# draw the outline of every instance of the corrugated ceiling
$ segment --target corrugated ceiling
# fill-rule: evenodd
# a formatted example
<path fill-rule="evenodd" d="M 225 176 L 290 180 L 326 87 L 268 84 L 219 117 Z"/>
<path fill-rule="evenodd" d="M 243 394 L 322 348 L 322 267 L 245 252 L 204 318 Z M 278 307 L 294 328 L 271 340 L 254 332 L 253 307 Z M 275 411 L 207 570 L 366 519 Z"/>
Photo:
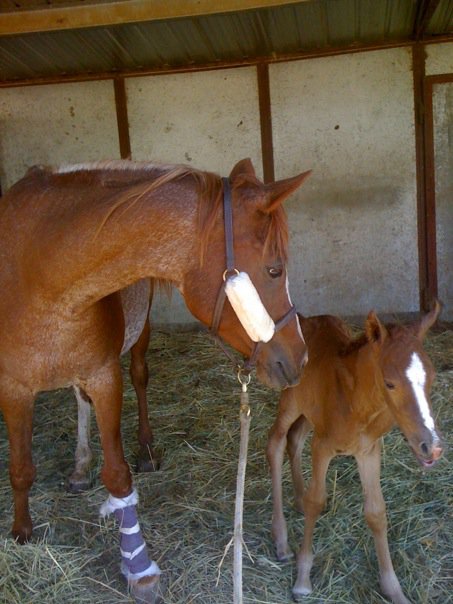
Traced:
<path fill-rule="evenodd" d="M 453 0 L 314 0 L 280 3 L 264 2 L 267 6 L 244 10 L 234 10 L 241 2 L 217 2 L 210 5 L 231 9 L 226 12 L 191 15 L 141 21 L 130 11 L 124 22 L 96 26 L 98 15 L 87 27 L 71 29 L 71 8 L 84 9 L 84 14 L 92 17 L 91 7 L 105 8 L 108 23 L 109 7 L 116 5 L 112 2 L 97 3 L 83 2 L 63 2 L 69 13 L 61 13 L 62 30 L 56 29 L 55 24 L 46 31 L 27 31 L 28 23 L 40 27 L 40 12 L 57 16 L 56 23 L 63 3 L 57 0 L 0 0 L 0 83 L 4 84 L 29 80 L 80 76 L 125 74 L 153 70 L 182 69 L 254 61 L 258 59 L 275 60 L 286 56 L 341 49 L 359 48 L 372 44 L 380 45 L 411 42 L 418 34 L 423 40 L 441 36 L 453 39 Z M 181 14 L 185 14 L 192 4 L 186 1 L 166 3 L 176 9 L 182 7 Z M 155 4 L 157 17 L 164 3 L 150 0 L 147 8 Z M 23 29 L 20 20 L 14 25 L 13 16 L 23 16 Z M 191 2 L 194 7 L 203 3 Z"/>

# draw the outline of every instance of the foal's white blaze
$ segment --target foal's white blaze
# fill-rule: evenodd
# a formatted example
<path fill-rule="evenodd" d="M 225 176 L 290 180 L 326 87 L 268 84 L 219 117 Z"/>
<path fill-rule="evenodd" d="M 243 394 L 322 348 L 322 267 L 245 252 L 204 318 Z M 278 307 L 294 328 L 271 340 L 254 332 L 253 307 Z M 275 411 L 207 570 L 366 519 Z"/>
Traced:
<path fill-rule="evenodd" d="M 286 275 L 286 290 L 288 299 L 290 306 L 293 306 L 291 298 L 289 291 L 289 282 L 288 275 Z M 305 342 L 298 317 L 297 318 L 297 314 L 295 318 L 296 319 L 297 327 L 298 332 L 302 341 L 305 343 Z"/>
<path fill-rule="evenodd" d="M 434 420 L 431 414 L 428 402 L 426 398 L 424 387 L 426 382 L 426 373 L 422 363 L 418 355 L 414 352 L 411 357 L 411 363 L 406 371 L 406 375 L 411 384 L 419 409 L 425 425 L 431 432 L 435 441 L 439 440 L 435 428 Z"/>

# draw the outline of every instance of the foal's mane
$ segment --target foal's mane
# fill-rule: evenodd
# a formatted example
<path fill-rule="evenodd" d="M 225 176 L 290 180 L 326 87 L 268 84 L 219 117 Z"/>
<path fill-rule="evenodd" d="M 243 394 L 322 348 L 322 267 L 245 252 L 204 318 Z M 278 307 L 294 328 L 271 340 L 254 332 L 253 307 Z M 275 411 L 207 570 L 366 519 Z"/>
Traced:
<path fill-rule="evenodd" d="M 343 356 L 347 356 L 350 354 L 359 350 L 369 342 L 369 340 L 366 333 L 362 333 L 354 339 L 353 339 L 348 342 L 341 348 L 340 355 Z M 394 337 L 399 333 L 409 332 L 409 326 L 394 323 L 389 323 L 384 325 L 390 337 Z"/>

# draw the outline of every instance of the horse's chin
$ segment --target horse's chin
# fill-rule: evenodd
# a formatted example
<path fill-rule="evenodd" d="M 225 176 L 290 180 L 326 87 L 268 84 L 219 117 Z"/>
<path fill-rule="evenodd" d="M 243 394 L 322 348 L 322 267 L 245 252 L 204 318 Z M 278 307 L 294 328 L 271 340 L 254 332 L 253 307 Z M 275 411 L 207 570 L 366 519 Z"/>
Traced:
<path fill-rule="evenodd" d="M 256 373 L 259 381 L 270 388 L 276 390 L 282 390 L 287 388 L 296 386 L 300 380 L 300 375 L 294 378 L 288 377 L 279 364 L 271 372 L 268 367 L 258 364 Z"/>
<path fill-rule="evenodd" d="M 428 459 L 417 456 L 416 457 L 416 458 L 420 466 L 424 469 L 429 470 L 433 468 L 437 463 L 439 461 L 438 459 L 434 459 L 432 458 Z"/>

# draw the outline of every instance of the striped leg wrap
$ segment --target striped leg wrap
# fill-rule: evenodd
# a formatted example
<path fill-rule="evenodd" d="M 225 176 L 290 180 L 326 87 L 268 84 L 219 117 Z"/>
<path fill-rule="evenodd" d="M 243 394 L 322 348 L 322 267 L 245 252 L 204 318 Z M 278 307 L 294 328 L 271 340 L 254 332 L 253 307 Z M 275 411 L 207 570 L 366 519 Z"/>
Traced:
<path fill-rule="evenodd" d="M 128 580 L 137 580 L 145 576 L 160 575 L 161 571 L 155 562 L 149 560 L 146 544 L 142 535 L 136 512 L 136 506 L 138 502 L 137 492 L 134 490 L 130 495 L 124 498 L 117 498 L 110 495 L 106 502 L 101 506 L 100 512 L 103 517 L 113 513 L 120 527 L 120 548 L 122 560 L 121 567 L 121 571 Z"/>

